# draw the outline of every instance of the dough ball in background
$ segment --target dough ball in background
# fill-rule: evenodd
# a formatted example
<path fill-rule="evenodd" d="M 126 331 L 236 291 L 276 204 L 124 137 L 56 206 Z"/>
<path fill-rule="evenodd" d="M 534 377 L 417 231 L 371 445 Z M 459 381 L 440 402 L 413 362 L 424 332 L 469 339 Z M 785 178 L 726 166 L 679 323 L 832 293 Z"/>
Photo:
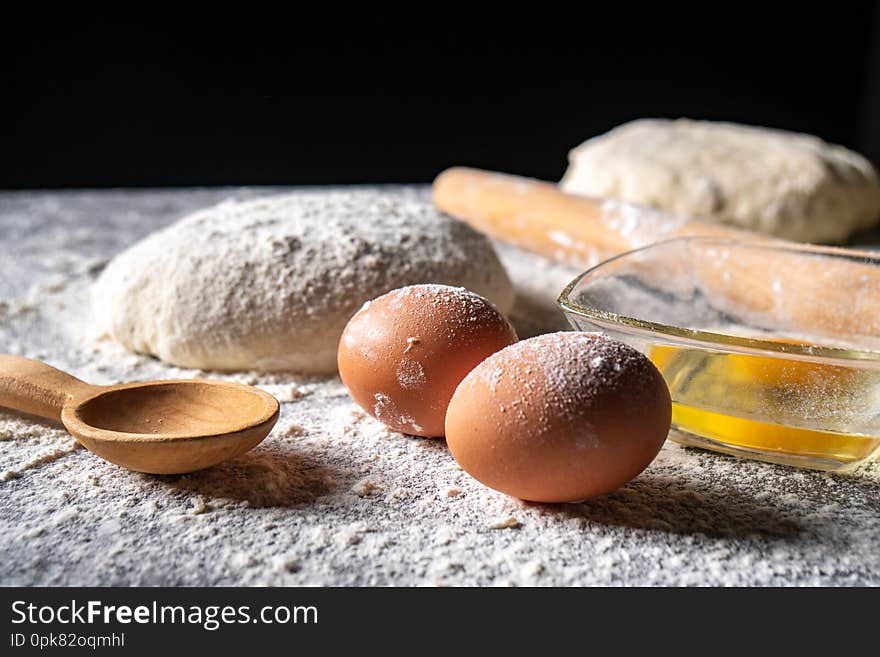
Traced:
<path fill-rule="evenodd" d="M 450 218 L 423 200 L 395 193 L 361 190 L 345 192 L 300 192 L 242 202 L 230 201 L 195 213 L 137 243 L 111 261 L 93 288 L 94 307 L 102 328 L 129 350 L 152 355 L 177 366 L 222 370 L 291 370 L 313 374 L 330 374 L 336 371 L 337 346 L 347 320 L 368 300 L 401 286 L 428 282 L 467 287 L 490 299 L 504 313 L 513 303 L 514 289 L 489 240 L 462 222 Z"/>
<path fill-rule="evenodd" d="M 371 415 L 396 431 L 423 436 L 443 436 L 447 406 L 456 387 L 471 370 L 487 357 L 518 340 L 514 329 L 494 305 L 486 299 L 465 289 L 438 285 L 416 285 L 392 291 L 366 304 L 348 323 L 339 344 L 338 367 L 341 378 L 355 401 Z"/>
<path fill-rule="evenodd" d="M 590 196 L 605 197 L 651 206 L 680 215 L 743 228 L 795 241 L 841 243 L 854 233 L 872 226 L 880 217 L 880 182 L 871 164 L 859 154 L 809 135 L 729 123 L 704 121 L 645 119 L 627 123 L 586 142 L 569 152 L 569 168 L 559 185 L 566 191 Z"/>
<path fill-rule="evenodd" d="M 483 361 L 458 386 L 449 405 L 445 425 L 447 445 L 462 468 L 485 485 L 515 497 L 536 502 L 574 502 L 613 491 L 641 473 L 656 456 L 666 438 L 671 422 L 671 402 L 668 389 L 660 373 L 643 354 L 624 344 L 594 333 L 559 332 L 526 339 L 500 351 Z"/>

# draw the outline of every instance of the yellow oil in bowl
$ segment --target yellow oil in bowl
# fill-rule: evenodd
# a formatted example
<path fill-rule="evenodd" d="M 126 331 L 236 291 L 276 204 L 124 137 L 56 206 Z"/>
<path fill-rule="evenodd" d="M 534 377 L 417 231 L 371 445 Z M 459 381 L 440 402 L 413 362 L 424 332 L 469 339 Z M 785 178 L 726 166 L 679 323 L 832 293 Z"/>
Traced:
<path fill-rule="evenodd" d="M 800 466 L 844 470 L 863 461 L 880 448 L 880 435 L 864 434 L 865 419 L 875 417 L 880 409 L 880 373 L 792 358 L 734 353 L 667 345 L 654 345 L 648 355 L 667 380 L 673 401 L 671 438 L 683 443 Z"/>

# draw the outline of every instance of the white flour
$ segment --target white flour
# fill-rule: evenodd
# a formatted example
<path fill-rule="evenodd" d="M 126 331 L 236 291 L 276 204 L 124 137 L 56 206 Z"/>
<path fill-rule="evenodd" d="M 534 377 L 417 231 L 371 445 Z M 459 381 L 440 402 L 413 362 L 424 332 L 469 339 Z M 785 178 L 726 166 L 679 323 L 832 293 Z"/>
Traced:
<path fill-rule="evenodd" d="M 196 474 L 158 477 L 127 472 L 81 449 L 57 426 L 0 412 L 0 584 L 185 585 L 354 585 L 773 584 L 880 584 L 880 467 L 871 465 L 849 476 L 835 476 L 746 461 L 667 445 L 647 471 L 617 493 L 577 505 L 527 505 L 485 488 L 458 468 L 441 440 L 412 438 L 390 432 L 353 405 L 338 379 L 309 379 L 281 373 L 221 375 L 172 368 L 97 338 L 85 311 L 89 284 L 103 261 L 137 239 L 189 211 L 230 195 L 228 190 L 172 192 L 0 193 L 0 350 L 40 358 L 94 383 L 161 377 L 219 376 L 258 385 L 280 398 L 283 412 L 276 428 L 261 446 L 237 460 Z M 505 246 L 501 255 L 520 290 L 514 317 L 521 338 L 562 326 L 552 300 L 573 272 Z"/>

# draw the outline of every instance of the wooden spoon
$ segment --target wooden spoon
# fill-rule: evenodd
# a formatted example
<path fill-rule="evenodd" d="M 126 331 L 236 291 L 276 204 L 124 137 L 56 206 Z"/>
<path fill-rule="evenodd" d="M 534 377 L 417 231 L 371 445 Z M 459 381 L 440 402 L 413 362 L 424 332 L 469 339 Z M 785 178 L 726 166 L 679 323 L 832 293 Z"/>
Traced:
<path fill-rule="evenodd" d="M 237 383 L 202 379 L 155 381 L 107 386 L 91 385 L 38 361 L 20 357 L 0 354 L 0 405 L 63 423 L 80 444 L 108 461 L 132 470 L 156 474 L 179 474 L 206 468 L 246 452 L 261 442 L 268 434 L 278 419 L 279 403 L 273 396 L 256 388 Z"/>

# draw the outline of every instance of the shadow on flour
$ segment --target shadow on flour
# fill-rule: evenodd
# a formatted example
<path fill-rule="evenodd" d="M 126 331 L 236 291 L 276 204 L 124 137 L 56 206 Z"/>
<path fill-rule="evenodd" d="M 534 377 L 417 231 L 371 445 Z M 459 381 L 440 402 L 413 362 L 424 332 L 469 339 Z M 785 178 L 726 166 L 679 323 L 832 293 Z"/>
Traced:
<path fill-rule="evenodd" d="M 552 294 L 538 295 L 526 290 L 517 289 L 514 306 L 508 317 L 515 328 L 520 340 L 546 333 L 572 329 L 565 317 L 555 304 L 555 298 Z"/>
<path fill-rule="evenodd" d="M 0 407 L 0 421 L 4 418 L 12 418 L 20 421 L 28 426 L 31 430 L 48 429 L 60 430 L 66 432 L 68 432 L 60 420 L 53 420 L 24 412 L 4 407 Z M 6 440 L 17 440 L 14 434 L 13 437 Z M 31 437 L 30 431 L 26 437 Z"/>
<path fill-rule="evenodd" d="M 779 511 L 735 490 L 696 490 L 682 487 L 680 481 L 646 473 L 624 487 L 610 494 L 578 504 L 564 505 L 548 505 L 544 507 L 559 513 L 597 523 L 637 529 L 656 530 L 685 535 L 700 534 L 714 538 L 755 536 L 771 539 L 795 539 L 803 529 Z"/>
<path fill-rule="evenodd" d="M 253 507 L 292 507 L 309 504 L 332 491 L 338 479 L 326 466 L 303 454 L 274 447 L 260 446 L 239 457 L 205 470 L 181 476 L 163 476 L 158 479 L 172 488 L 198 493 L 210 499 L 223 499 L 249 503 Z"/>

